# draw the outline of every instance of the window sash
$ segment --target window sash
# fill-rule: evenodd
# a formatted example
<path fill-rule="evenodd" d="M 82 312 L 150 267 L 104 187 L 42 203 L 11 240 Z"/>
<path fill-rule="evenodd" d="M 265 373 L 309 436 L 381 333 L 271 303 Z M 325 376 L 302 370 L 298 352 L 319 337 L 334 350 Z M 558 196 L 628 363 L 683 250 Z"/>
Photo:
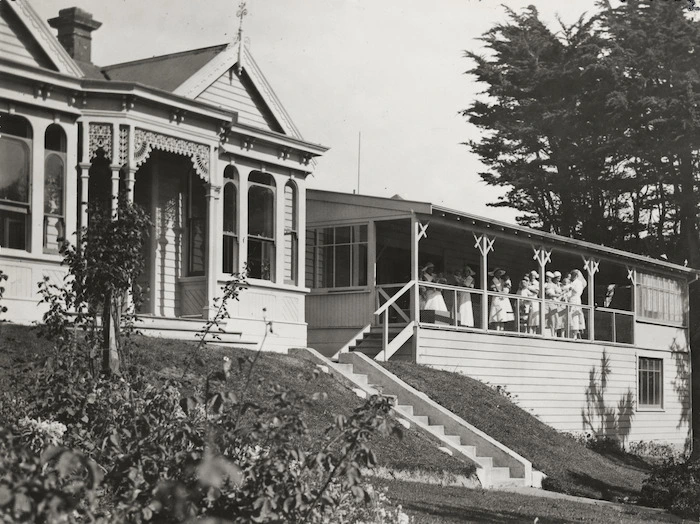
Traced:
<path fill-rule="evenodd" d="M 659 408 L 663 407 L 663 363 L 662 359 L 639 357 L 638 362 L 638 405 L 641 407 L 650 407 Z"/>
<path fill-rule="evenodd" d="M 313 258 L 313 270 L 306 275 L 312 278 L 311 287 L 318 288 L 338 288 L 367 286 L 367 271 L 368 257 L 367 225 L 342 226 L 310 229 L 307 233 L 309 240 L 307 244 L 307 252 L 311 251 Z"/>
<path fill-rule="evenodd" d="M 687 321 L 685 313 L 685 306 L 687 302 L 686 291 L 681 280 L 637 271 L 637 314 L 638 318 L 685 325 Z"/>

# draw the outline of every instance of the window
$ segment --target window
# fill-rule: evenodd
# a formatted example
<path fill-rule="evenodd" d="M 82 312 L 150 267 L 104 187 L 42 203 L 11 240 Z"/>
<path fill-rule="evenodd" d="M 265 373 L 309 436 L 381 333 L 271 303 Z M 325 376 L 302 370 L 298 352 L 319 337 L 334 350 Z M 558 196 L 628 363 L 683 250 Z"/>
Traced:
<path fill-rule="evenodd" d="M 258 172 L 252 172 L 249 177 L 248 200 L 248 262 L 247 269 L 249 278 L 275 281 L 275 215 L 275 185 L 274 178 L 269 174 Z"/>
<path fill-rule="evenodd" d="M 188 175 L 187 182 L 187 228 L 188 250 L 188 276 L 199 276 L 205 274 L 206 256 L 206 215 L 207 211 L 206 198 L 204 184 L 192 170 Z"/>
<path fill-rule="evenodd" d="M 323 288 L 355 287 L 367 285 L 367 225 L 350 226 L 313 229 L 308 231 L 307 254 L 307 260 L 313 256 L 311 273 L 306 275 L 311 277 L 312 287 Z"/>
<path fill-rule="evenodd" d="M 685 312 L 687 305 L 684 282 L 677 279 L 645 273 L 637 270 L 637 313 L 638 317 L 645 319 L 685 324 Z"/>
<path fill-rule="evenodd" d="M 44 211 L 43 234 L 43 248 L 45 253 L 57 253 L 65 237 L 64 196 L 64 189 L 66 158 L 66 139 L 65 134 L 60 126 L 53 124 L 47 128 L 45 135 L 45 162 L 44 185 Z"/>
<path fill-rule="evenodd" d="M 29 242 L 30 214 L 30 164 L 32 141 L 31 129 L 29 123 L 21 117 L 0 113 L 0 173 L 0 247 L 24 250 L 28 250 Z"/>
<path fill-rule="evenodd" d="M 236 169 L 232 166 L 227 166 L 224 172 L 223 211 L 223 273 L 234 273 L 238 272 L 238 224 L 237 207 L 238 189 L 236 184 L 237 176 Z"/>
<path fill-rule="evenodd" d="M 284 231 L 285 236 L 284 241 L 284 280 L 285 284 L 297 285 L 298 247 L 298 233 L 296 188 L 291 180 L 285 186 L 284 194 L 285 202 Z"/>
<path fill-rule="evenodd" d="M 639 357 L 638 380 L 638 407 L 646 407 L 663 408 L 663 363 L 662 359 Z"/>

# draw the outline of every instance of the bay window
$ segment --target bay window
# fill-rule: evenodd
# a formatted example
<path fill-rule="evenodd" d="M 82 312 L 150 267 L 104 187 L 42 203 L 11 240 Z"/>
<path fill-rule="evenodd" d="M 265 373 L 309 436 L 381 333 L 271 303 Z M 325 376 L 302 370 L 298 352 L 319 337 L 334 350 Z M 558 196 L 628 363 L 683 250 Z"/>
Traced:
<path fill-rule="evenodd" d="M 227 166 L 224 172 L 223 205 L 223 272 L 231 274 L 238 272 L 238 208 L 237 204 L 238 190 L 236 183 L 237 179 L 237 174 L 234 166 Z"/>
<path fill-rule="evenodd" d="M 43 233 L 43 248 L 45 253 L 57 253 L 60 249 L 61 245 L 65 238 L 64 190 L 66 163 L 66 137 L 61 127 L 56 124 L 52 124 L 47 129 L 45 135 L 45 160 L 44 183 L 44 210 Z"/>
<path fill-rule="evenodd" d="M 251 278 L 271 281 L 275 282 L 275 181 L 271 175 L 260 172 L 252 172 L 249 177 L 248 198 L 248 252 L 247 275 Z"/>
<path fill-rule="evenodd" d="M 27 120 L 17 116 L 0 113 L 0 247 L 23 250 L 28 250 L 29 246 L 30 212 L 30 174 L 32 143 L 32 130 Z"/>

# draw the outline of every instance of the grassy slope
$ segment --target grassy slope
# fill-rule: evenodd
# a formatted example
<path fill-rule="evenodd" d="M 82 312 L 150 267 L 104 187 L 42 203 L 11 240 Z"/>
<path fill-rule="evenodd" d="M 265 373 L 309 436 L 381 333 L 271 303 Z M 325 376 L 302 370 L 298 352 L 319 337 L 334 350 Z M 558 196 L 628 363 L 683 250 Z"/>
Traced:
<path fill-rule="evenodd" d="M 648 467 L 641 459 L 620 453 L 604 456 L 588 449 L 567 436 L 556 431 L 486 385 L 478 381 L 454 372 L 443 371 L 404 362 L 388 362 L 386 367 L 406 382 L 470 423 L 531 461 L 534 467 L 548 475 L 546 487 L 552 490 L 577 495 L 612 500 L 628 496 L 635 497 L 641 488 L 641 484 L 648 471 Z"/>
<path fill-rule="evenodd" d="M 321 435 L 332 422 L 336 414 L 350 414 L 354 408 L 360 406 L 361 400 L 329 376 L 322 374 L 314 378 L 314 365 L 309 362 L 276 353 L 262 353 L 255 367 L 247 398 L 263 405 L 270 401 L 269 386 L 276 383 L 287 389 L 310 397 L 317 392 L 327 392 L 327 399 L 314 402 L 309 410 L 305 412 L 305 421 L 313 435 Z M 460 460 L 442 453 L 421 434 L 409 430 L 404 432 L 404 438 L 377 439 L 373 446 L 380 465 L 395 469 L 418 470 L 433 473 L 446 471 L 455 474 L 469 475 L 471 466 Z M 48 341 L 37 338 L 35 328 L 5 324 L 0 327 L 0 391 L 9 390 L 13 364 L 37 362 L 46 354 L 50 347 Z M 134 364 L 153 376 L 180 379 L 183 371 L 182 365 L 186 355 L 193 349 L 194 344 L 189 342 L 141 337 L 135 337 L 138 347 L 133 353 Z M 185 388 L 190 390 L 193 383 L 201 383 L 201 377 L 210 371 L 221 368 L 223 356 L 229 356 L 233 361 L 235 374 L 232 381 L 234 390 L 242 388 L 247 370 L 247 366 L 242 372 L 237 369 L 237 357 L 251 358 L 255 355 L 251 350 L 209 346 L 200 353 L 204 362 L 204 367 L 193 365 L 187 377 Z"/>
<path fill-rule="evenodd" d="M 535 522 L 539 524 L 586 523 L 606 524 L 665 523 L 675 523 L 690 522 L 664 512 L 638 506 L 603 504 L 598 505 L 498 491 L 469 490 L 457 488 L 395 481 L 383 481 L 388 488 L 388 496 L 394 503 L 402 505 L 404 511 L 412 517 L 414 524 L 446 524 L 471 522 L 488 523 L 530 523 Z"/>

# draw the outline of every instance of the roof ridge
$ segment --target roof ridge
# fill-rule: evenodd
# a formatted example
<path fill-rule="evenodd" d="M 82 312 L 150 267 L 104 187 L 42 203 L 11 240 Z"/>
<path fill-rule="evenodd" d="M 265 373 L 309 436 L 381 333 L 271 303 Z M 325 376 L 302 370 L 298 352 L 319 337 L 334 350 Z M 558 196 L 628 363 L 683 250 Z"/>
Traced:
<path fill-rule="evenodd" d="M 177 57 L 192 53 L 210 50 L 219 47 L 224 49 L 230 44 L 218 44 L 209 46 L 172 53 L 165 54 L 151 57 L 118 63 L 100 67 L 101 70 L 105 70 L 128 66 L 130 66 L 147 63 L 151 61 L 161 60 L 165 58 L 170 58 Z"/>

